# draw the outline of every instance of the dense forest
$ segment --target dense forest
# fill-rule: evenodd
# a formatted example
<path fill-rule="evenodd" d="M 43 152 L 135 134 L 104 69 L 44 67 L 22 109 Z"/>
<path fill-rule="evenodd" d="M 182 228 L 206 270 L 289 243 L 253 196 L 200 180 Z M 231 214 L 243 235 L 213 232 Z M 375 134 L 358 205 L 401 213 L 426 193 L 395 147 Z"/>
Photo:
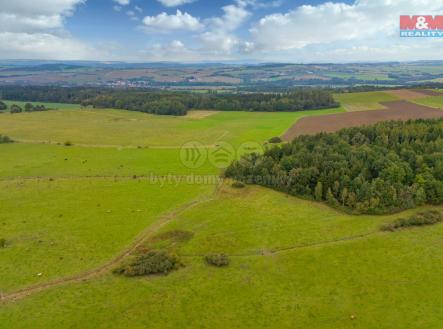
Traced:
<path fill-rule="evenodd" d="M 332 206 L 350 210 L 356 213 L 366 213 L 377 214 L 394 212 L 426 204 L 443 204 L 443 119 L 437 120 L 422 120 L 406 122 L 386 122 L 371 126 L 345 129 L 331 134 L 324 133 L 313 136 L 300 136 L 290 143 L 270 148 L 262 155 L 251 155 L 233 163 L 226 171 L 225 176 L 247 183 L 266 186 L 289 194 L 319 201 L 324 201 Z"/>
<path fill-rule="evenodd" d="M 98 108 L 113 108 L 157 114 L 172 115 L 185 115 L 188 110 L 197 109 L 227 111 L 255 111 L 278 112 L 288 112 L 335 107 L 340 106 L 333 98 L 331 93 L 323 89 L 310 88 L 298 89 L 281 93 L 235 93 L 229 94 L 212 92 L 204 93 L 179 92 L 152 90 L 126 89 L 80 88 L 42 87 L 2 87 L 0 90 L 2 99 L 11 100 L 68 103 L 75 103 Z"/>

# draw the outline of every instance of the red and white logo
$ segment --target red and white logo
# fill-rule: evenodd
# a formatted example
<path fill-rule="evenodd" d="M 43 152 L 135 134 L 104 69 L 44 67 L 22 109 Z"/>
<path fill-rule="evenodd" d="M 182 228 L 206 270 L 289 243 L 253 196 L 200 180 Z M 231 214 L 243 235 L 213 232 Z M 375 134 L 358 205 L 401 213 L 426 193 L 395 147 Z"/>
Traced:
<path fill-rule="evenodd" d="M 402 15 L 400 18 L 400 37 L 443 37 L 443 15 L 438 16 L 426 15 L 416 15 L 412 16 L 406 15 Z"/>

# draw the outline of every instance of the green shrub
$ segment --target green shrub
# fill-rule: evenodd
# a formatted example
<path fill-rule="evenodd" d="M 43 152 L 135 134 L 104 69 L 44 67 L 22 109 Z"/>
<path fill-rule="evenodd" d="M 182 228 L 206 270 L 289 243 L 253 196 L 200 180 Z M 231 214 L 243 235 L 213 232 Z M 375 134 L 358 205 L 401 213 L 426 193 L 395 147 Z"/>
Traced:
<path fill-rule="evenodd" d="M 281 138 L 277 136 L 278 137 L 272 137 L 271 140 L 270 138 L 268 142 L 272 144 L 277 144 L 282 143 L 282 139 Z"/>
<path fill-rule="evenodd" d="M 207 255 L 205 258 L 206 263 L 209 265 L 219 267 L 224 267 L 229 265 L 230 261 L 227 255 L 223 254 L 210 254 L 212 255 Z"/>
<path fill-rule="evenodd" d="M 382 226 L 381 229 L 383 231 L 394 231 L 410 227 L 424 226 L 429 225 L 433 225 L 443 221 L 443 217 L 441 213 L 437 211 L 426 211 L 428 212 L 417 213 L 417 214 L 407 218 L 402 218 L 398 219 L 391 223 Z"/>
<path fill-rule="evenodd" d="M 12 114 L 19 113 L 23 112 L 22 108 L 19 106 L 15 104 L 14 104 L 10 106 L 10 113 Z"/>
<path fill-rule="evenodd" d="M 13 141 L 12 139 L 7 136 L 0 135 L 0 144 L 8 143 L 12 143 Z"/>
<path fill-rule="evenodd" d="M 173 271 L 178 269 L 183 266 L 180 260 L 176 255 L 170 254 L 165 251 L 150 251 L 146 253 L 138 256 L 129 263 L 118 268 L 114 270 L 114 273 L 124 275 L 129 277 L 142 276 L 161 274 L 165 275 Z"/>
<path fill-rule="evenodd" d="M 6 239 L 2 238 L 0 238 L 0 248 L 5 248 L 6 246 Z"/>
<path fill-rule="evenodd" d="M 66 141 L 64 144 L 64 146 L 72 146 L 73 145 L 71 141 Z"/>
<path fill-rule="evenodd" d="M 231 187 L 232 186 L 234 188 L 244 188 L 245 186 L 245 184 L 241 182 L 235 181 L 237 182 L 232 183 Z"/>

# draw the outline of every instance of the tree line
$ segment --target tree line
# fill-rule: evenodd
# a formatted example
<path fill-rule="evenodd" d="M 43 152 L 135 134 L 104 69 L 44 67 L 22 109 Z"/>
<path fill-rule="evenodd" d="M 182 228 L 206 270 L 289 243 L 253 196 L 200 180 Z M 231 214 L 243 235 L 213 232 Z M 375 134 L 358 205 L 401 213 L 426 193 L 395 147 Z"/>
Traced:
<path fill-rule="evenodd" d="M 45 105 L 34 105 L 30 103 L 26 103 L 23 108 L 20 106 L 16 104 L 12 104 L 9 108 L 10 113 L 12 114 L 24 112 L 35 112 L 51 110 L 50 108 L 46 108 Z M 8 108 L 7 104 L 1 101 L 0 102 L 0 111 L 6 111 Z"/>
<path fill-rule="evenodd" d="M 327 203 L 332 206 L 358 213 L 380 214 L 394 212 L 426 204 L 443 204 L 443 119 L 438 120 L 421 120 L 405 122 L 385 122 L 370 126 L 346 129 L 330 134 L 323 133 L 312 136 L 301 136 L 286 144 L 269 148 L 263 155 L 254 154 L 233 163 L 225 172 L 226 176 L 246 183 L 266 186 L 289 194 Z"/>
<path fill-rule="evenodd" d="M 65 103 L 72 103 L 99 108 L 112 108 L 166 115 L 184 115 L 190 110 L 248 111 L 277 112 L 290 112 L 336 107 L 340 106 L 334 99 L 331 92 L 323 89 L 315 88 L 304 88 L 278 93 L 220 93 L 214 92 L 200 93 L 154 90 L 125 89 L 85 88 L 39 87 L 9 87 L 0 88 L 0 95 L 1 99 L 28 101 L 39 101 Z"/>

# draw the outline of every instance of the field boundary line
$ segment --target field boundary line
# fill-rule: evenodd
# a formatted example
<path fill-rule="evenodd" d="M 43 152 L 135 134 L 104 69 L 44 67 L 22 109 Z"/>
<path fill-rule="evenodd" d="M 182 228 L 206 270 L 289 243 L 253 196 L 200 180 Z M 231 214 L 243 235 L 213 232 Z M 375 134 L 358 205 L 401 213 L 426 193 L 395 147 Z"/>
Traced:
<path fill-rule="evenodd" d="M 253 257 L 270 256 L 283 253 L 297 250 L 301 250 L 340 244 L 344 242 L 360 240 L 364 239 L 371 236 L 376 235 L 380 231 L 372 231 L 367 233 L 350 236 L 345 237 L 332 240 L 302 244 L 279 248 L 271 249 L 262 249 L 254 251 L 242 253 L 234 254 L 225 253 L 228 257 Z M 179 254 L 179 256 L 184 257 L 190 258 L 199 257 L 203 257 L 208 254 Z"/>

